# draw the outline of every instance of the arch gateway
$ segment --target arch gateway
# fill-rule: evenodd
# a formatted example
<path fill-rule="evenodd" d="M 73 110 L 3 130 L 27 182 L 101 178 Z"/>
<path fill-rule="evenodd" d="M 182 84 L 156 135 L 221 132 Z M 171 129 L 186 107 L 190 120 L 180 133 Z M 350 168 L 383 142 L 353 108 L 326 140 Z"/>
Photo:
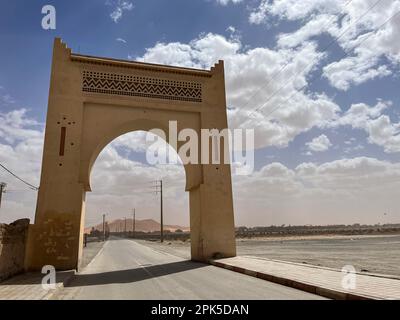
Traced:
<path fill-rule="evenodd" d="M 102 149 L 115 138 L 125 133 L 137 130 L 163 129 L 168 137 L 169 121 L 177 121 L 178 131 L 185 128 L 194 129 L 200 137 L 200 129 L 215 129 L 222 130 L 227 128 L 227 119 L 223 61 L 219 61 L 209 70 L 201 70 L 119 60 L 75 54 L 57 37 L 54 42 L 51 76 L 40 185 L 34 224 L 30 226 L 27 245 L 26 266 L 28 270 L 39 270 L 45 265 L 53 265 L 57 270 L 78 269 L 82 252 L 85 215 L 85 193 L 91 191 L 90 178 L 91 168 Z M 236 256 L 231 177 L 230 165 L 221 160 L 221 164 L 185 164 L 186 190 L 189 194 L 191 239 L 191 260 L 206 261 L 217 253 L 225 257 Z M 177 142 L 178 149 L 183 142 Z"/>

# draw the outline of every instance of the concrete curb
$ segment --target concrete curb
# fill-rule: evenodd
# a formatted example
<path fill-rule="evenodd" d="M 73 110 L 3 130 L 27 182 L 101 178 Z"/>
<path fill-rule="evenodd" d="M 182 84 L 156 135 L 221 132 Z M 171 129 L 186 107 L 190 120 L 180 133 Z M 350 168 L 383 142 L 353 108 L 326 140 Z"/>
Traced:
<path fill-rule="evenodd" d="M 376 298 L 371 297 L 332 289 L 319 286 L 312 284 L 306 282 L 285 278 L 271 274 L 266 273 L 235 266 L 230 265 L 216 260 L 209 260 L 210 264 L 222 268 L 254 277 L 275 283 L 290 287 L 325 297 L 330 299 L 339 300 L 376 300 Z"/>

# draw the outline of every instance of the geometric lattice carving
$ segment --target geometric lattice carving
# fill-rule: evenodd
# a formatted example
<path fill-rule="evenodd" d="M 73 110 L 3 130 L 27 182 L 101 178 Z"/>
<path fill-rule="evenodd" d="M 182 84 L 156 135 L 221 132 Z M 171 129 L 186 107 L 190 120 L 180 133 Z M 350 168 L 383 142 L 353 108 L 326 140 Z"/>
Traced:
<path fill-rule="evenodd" d="M 185 101 L 202 102 L 202 88 L 200 83 L 181 81 L 177 81 L 138 76 L 90 71 L 83 71 L 82 88 L 83 92 L 88 92 L 119 95 L 147 97 L 154 98 Z"/>

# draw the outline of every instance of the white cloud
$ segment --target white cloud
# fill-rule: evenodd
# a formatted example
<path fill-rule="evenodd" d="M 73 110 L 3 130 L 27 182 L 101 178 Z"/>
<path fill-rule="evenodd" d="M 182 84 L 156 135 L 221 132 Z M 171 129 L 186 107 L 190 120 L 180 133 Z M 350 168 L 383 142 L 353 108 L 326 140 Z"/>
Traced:
<path fill-rule="evenodd" d="M 277 39 L 277 43 L 278 47 L 287 47 L 292 48 L 297 46 L 313 37 L 318 35 L 324 32 L 328 32 L 331 27 L 336 23 L 336 15 L 322 14 L 309 21 L 297 30 L 291 33 L 283 33 L 278 35 Z"/>
<path fill-rule="evenodd" d="M 400 46 L 397 36 L 400 31 L 400 15 L 396 15 L 400 10 L 400 0 L 386 0 L 378 2 L 374 0 L 355 0 L 351 1 L 343 0 L 309 0 L 305 1 L 287 0 L 274 1 L 262 0 L 260 4 L 251 14 L 249 19 L 252 24 L 268 23 L 272 17 L 277 17 L 282 20 L 300 21 L 305 23 L 295 32 L 278 35 L 278 47 L 295 47 L 315 36 L 326 33 L 337 39 L 337 43 L 346 51 L 347 55 L 329 64 L 323 68 L 323 74 L 335 88 L 342 90 L 347 90 L 353 85 L 357 85 L 369 80 L 390 75 L 393 71 L 393 65 L 400 65 Z M 391 62 L 382 62 L 382 56 Z M 381 25 L 392 17 L 385 25 Z"/>
<path fill-rule="evenodd" d="M 293 48 L 280 48 L 273 50 L 266 48 L 257 48 L 244 50 L 239 39 L 228 39 L 223 36 L 209 33 L 202 36 L 188 43 L 157 43 L 153 48 L 148 48 L 143 56 L 136 59 L 143 61 L 202 68 L 209 68 L 213 63 L 221 58 L 225 60 L 226 79 L 229 123 L 231 127 L 238 127 L 245 122 L 245 127 L 256 128 L 256 147 L 271 146 L 284 147 L 298 135 L 309 130 L 314 127 L 320 128 L 344 126 L 348 125 L 356 129 L 361 129 L 367 132 L 369 142 L 382 146 L 387 153 L 399 152 L 399 124 L 392 123 L 389 117 L 381 113 L 391 104 L 380 102 L 373 108 L 365 104 L 353 104 L 344 114 L 336 104 L 323 94 L 308 94 L 297 89 L 307 85 L 307 76 L 317 65 L 323 57 L 322 53 L 317 52 L 314 43 L 306 42 L 299 47 Z M 351 78 L 354 84 L 364 81 L 365 77 L 376 76 L 371 73 L 365 73 L 363 69 L 357 69 L 361 64 L 356 64 L 348 73 L 354 75 L 338 79 L 347 86 Z M 262 105 L 261 112 L 253 112 Z M 378 67 L 379 72 L 386 67 Z M 282 65 L 287 65 L 283 70 Z"/>
<path fill-rule="evenodd" d="M 32 119 L 26 117 L 27 109 L 20 109 L 18 110 L 14 110 L 7 113 L 0 113 L 0 138 L 4 139 L 8 143 L 12 144 L 29 139 L 36 139 L 41 138 L 42 134 L 34 128 L 42 125 Z"/>
<path fill-rule="evenodd" d="M 273 163 L 265 166 L 250 177 L 242 176 L 234 176 L 235 204 L 238 225 L 248 224 L 252 225 L 287 224 L 321 224 L 346 223 L 373 223 L 382 222 L 384 212 L 389 212 L 392 222 L 398 221 L 400 214 L 400 208 L 398 204 L 398 191 L 400 187 L 400 164 L 364 157 L 344 159 L 320 164 L 308 163 L 302 163 L 294 169 L 290 169 L 279 163 Z"/>
<path fill-rule="evenodd" d="M 0 102 L 6 104 L 14 104 L 16 102 L 12 96 L 8 94 L 0 94 Z"/>
<path fill-rule="evenodd" d="M 39 178 L 42 154 L 43 138 L 44 137 L 43 126 L 36 121 L 27 117 L 25 108 L 18 110 L 14 110 L 8 113 L 0 113 L 0 162 L 12 171 L 30 183 L 37 186 L 39 183 Z M 33 219 L 37 193 L 31 190 L 24 184 L 2 169 L 0 169 L 0 181 L 6 182 L 8 186 L 3 198 L 0 219 L 9 222 L 20 218 L 29 217 Z"/>
<path fill-rule="evenodd" d="M 348 57 L 336 62 L 331 63 L 323 68 L 324 76 L 329 79 L 332 86 L 345 91 L 349 89 L 352 84 L 357 85 L 371 79 L 384 77 L 392 73 L 386 65 L 377 66 L 377 58 L 373 59 L 368 59 L 360 56 Z"/>
<path fill-rule="evenodd" d="M 378 118 L 370 121 L 366 129 L 369 134 L 369 142 L 372 143 L 383 146 L 385 152 L 390 153 L 395 153 L 400 152 L 400 123 L 393 124 L 388 116 L 383 115 Z"/>
<path fill-rule="evenodd" d="M 234 26 L 230 26 L 228 27 L 227 27 L 226 31 L 231 32 L 229 33 L 233 33 L 236 32 L 236 28 Z"/>
<path fill-rule="evenodd" d="M 306 146 L 312 151 L 316 152 L 320 152 L 327 151 L 332 144 L 329 139 L 326 135 L 323 134 L 313 139 L 310 142 L 306 143 Z"/>
<path fill-rule="evenodd" d="M 382 114 L 386 109 L 392 106 L 391 102 L 380 101 L 373 107 L 363 103 L 354 104 L 338 119 L 328 124 L 329 127 L 350 126 L 355 129 L 360 129 L 365 131 L 368 135 L 368 140 L 369 142 L 383 147 L 385 152 L 390 153 L 395 153 L 400 152 L 400 123 L 393 123 L 389 117 L 389 116 Z"/>
<path fill-rule="evenodd" d="M 106 3 L 107 5 L 112 6 L 113 11 L 110 14 L 110 18 L 116 23 L 118 23 L 121 18 L 122 18 L 124 11 L 131 11 L 134 7 L 132 2 L 125 0 L 108 0 Z"/>
<path fill-rule="evenodd" d="M 139 152 L 145 152 L 146 148 L 146 132 L 142 131 L 138 131 L 140 132 L 137 132 L 133 135 L 123 135 L 113 141 L 112 141 L 111 145 L 115 148 L 124 148 L 130 151 Z"/>
<path fill-rule="evenodd" d="M 131 210 L 135 206 L 138 220 L 152 218 L 159 221 L 159 199 L 154 193 L 154 180 L 163 179 L 164 187 L 164 200 L 165 224 L 179 224 L 185 226 L 189 226 L 188 196 L 185 191 L 185 172 L 182 165 L 164 165 L 154 166 L 141 162 L 136 161 L 121 152 L 121 147 L 137 152 L 141 152 L 144 158 L 147 145 L 144 136 L 145 132 L 133 132 L 121 136 L 115 140 L 101 152 L 93 167 L 91 180 L 92 192 L 87 194 L 87 224 L 99 217 L 99 211 L 105 211 L 109 213 L 108 218 L 112 219 L 130 216 Z M 166 144 L 170 152 L 174 152 L 170 145 Z"/>
<path fill-rule="evenodd" d="M 368 223 L 376 223 L 383 207 L 393 215 L 399 214 L 394 190 L 399 187 L 399 166 L 372 159 L 359 158 L 342 160 L 321 165 L 303 164 L 293 171 L 278 163 L 268 165 L 251 177 L 234 177 L 234 183 L 237 224 L 242 223 L 256 225 L 280 223 L 304 224 L 308 222 L 314 224 L 363 222 Z M 152 194 L 140 192 L 152 190 L 145 185 L 151 180 L 162 175 L 168 188 L 165 212 L 168 212 L 170 223 L 189 224 L 187 196 L 182 191 L 184 187 L 184 174 L 182 168 L 170 167 L 167 171 L 163 168 L 143 167 L 122 159 L 110 149 L 109 155 L 105 149 L 104 158 L 100 158 L 93 172 L 93 193 L 88 194 L 87 205 L 88 219 L 94 221 L 99 214 L 99 210 L 112 212 L 110 218 L 128 216 L 132 207 L 136 207 L 140 218 L 158 218 L 158 201 Z M 354 207 L 355 199 L 364 205 Z M 371 198 L 375 199 L 373 204 L 369 203 Z M 283 200 L 290 198 L 289 202 Z"/>
<path fill-rule="evenodd" d="M 225 6 L 229 4 L 231 1 L 234 5 L 235 4 L 242 2 L 244 0 L 214 0 L 219 4 Z"/>
<path fill-rule="evenodd" d="M 344 153 L 348 154 L 354 152 L 363 150 L 366 148 L 363 145 L 359 144 L 353 147 L 347 147 L 343 149 Z"/>
<path fill-rule="evenodd" d="M 122 38 L 116 38 L 117 43 L 118 42 L 121 42 L 125 44 L 128 42 L 124 39 Z"/>
<path fill-rule="evenodd" d="M 304 0 L 306 1 L 288 0 L 273 1 L 267 0 L 261 0 L 261 1 L 258 7 L 251 12 L 249 19 L 250 23 L 257 24 L 268 22 L 268 18 L 275 16 L 277 16 L 282 19 L 293 20 L 304 19 L 311 16 L 316 12 L 320 11 L 336 13 L 340 7 L 341 4 L 345 3 L 345 0 L 338 1 L 326 0 Z"/>
<path fill-rule="evenodd" d="M 337 74 L 344 73 L 343 68 L 347 66 L 347 70 L 353 78 L 354 84 L 358 84 L 377 77 L 387 76 L 391 74 L 390 65 L 383 63 L 381 58 L 385 57 L 395 65 L 400 63 L 400 46 L 397 37 L 400 31 L 400 16 L 398 15 L 380 28 L 378 29 L 381 25 L 396 13 L 400 11 L 400 1 L 384 1 L 377 6 L 367 15 L 357 23 L 354 23 L 360 14 L 361 10 L 366 10 L 366 3 L 357 2 L 354 7 L 350 9 L 348 23 L 346 27 L 353 26 L 354 32 L 348 32 L 349 36 L 345 37 L 340 43 L 347 52 L 353 50 L 354 55 L 348 58 L 342 59 L 343 63 L 339 60 L 338 64 L 332 63 L 333 67 L 329 65 L 324 68 L 324 74 L 335 87 L 346 90 L 349 86 L 343 85 L 337 81 Z M 343 77 L 345 81 L 351 82 L 352 78 L 348 74 Z M 367 5 L 373 5 L 370 0 Z M 352 76 L 351 70 L 356 70 Z M 357 4 L 361 6 L 358 9 Z"/>
<path fill-rule="evenodd" d="M 317 51 L 315 44 L 306 41 L 301 47 L 275 50 L 264 48 L 244 49 L 239 39 L 228 39 L 220 35 L 209 33 L 201 36 L 188 43 L 175 42 L 171 43 L 157 43 L 154 47 L 148 48 L 143 56 L 136 59 L 142 61 L 199 68 L 208 68 L 220 59 L 224 59 L 226 76 L 227 98 L 230 109 L 228 114 L 231 127 L 237 127 L 245 123 L 244 127 L 256 128 L 256 147 L 275 146 L 284 147 L 299 134 L 315 127 L 320 127 L 336 118 L 340 108 L 326 96 L 322 94 L 309 94 L 299 88 L 305 87 L 307 83 L 307 77 L 314 69 L 324 56 Z M 285 64 L 285 69 L 276 76 Z M 261 109 L 257 112 L 253 112 L 257 108 Z M 270 113 L 269 118 L 264 115 Z"/>

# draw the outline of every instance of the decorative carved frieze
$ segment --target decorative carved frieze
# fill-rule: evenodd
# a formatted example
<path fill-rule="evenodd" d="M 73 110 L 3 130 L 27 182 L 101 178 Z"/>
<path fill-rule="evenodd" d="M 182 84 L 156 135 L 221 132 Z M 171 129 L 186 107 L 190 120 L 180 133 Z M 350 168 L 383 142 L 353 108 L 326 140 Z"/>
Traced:
<path fill-rule="evenodd" d="M 82 86 L 82 90 L 85 92 L 119 95 L 144 97 L 162 99 L 187 101 L 198 102 L 202 102 L 202 87 L 200 83 L 184 81 L 178 81 L 138 76 L 119 74 L 90 71 L 83 71 Z"/>

